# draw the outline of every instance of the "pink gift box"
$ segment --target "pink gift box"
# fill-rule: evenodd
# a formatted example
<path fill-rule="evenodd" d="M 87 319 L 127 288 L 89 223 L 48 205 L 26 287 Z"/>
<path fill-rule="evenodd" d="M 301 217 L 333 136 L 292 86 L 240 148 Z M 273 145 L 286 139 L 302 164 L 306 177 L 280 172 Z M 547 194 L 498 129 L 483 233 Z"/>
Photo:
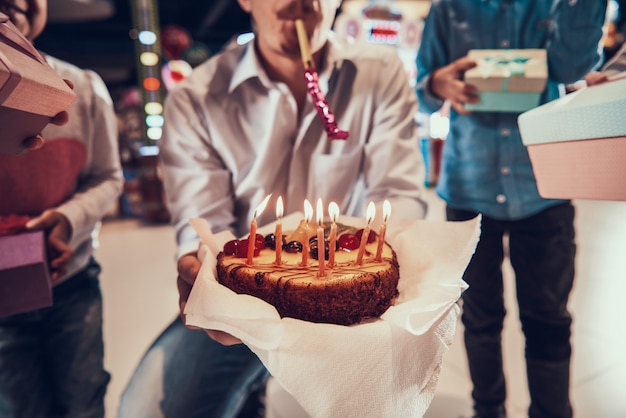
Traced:
<path fill-rule="evenodd" d="M 0 317 L 26 312 L 52 305 L 52 288 L 47 261 L 45 246 L 45 237 L 43 231 L 37 231 L 4 236 L 0 236 Z"/>
<path fill-rule="evenodd" d="M 537 180 L 537 184 L 540 195 L 544 197 L 569 199 L 613 200 L 626 201 L 626 136 L 548 143 L 531 145 L 527 147 Z"/>
<path fill-rule="evenodd" d="M 518 122 L 523 143 L 527 146 L 540 195 L 548 198 L 605 200 L 626 201 L 626 79 L 620 76 L 608 82 L 576 91 L 524 113 L 519 116 Z"/>
<path fill-rule="evenodd" d="M 2 136 L 0 140 L 0 153 L 11 154 L 17 154 L 23 151 L 21 144 L 23 140 L 39 133 L 50 121 L 52 117 L 65 110 L 76 100 L 76 96 L 72 90 L 56 73 L 39 53 L 9 20 L 5 14 L 0 13 L 0 126 L 2 126 Z"/>

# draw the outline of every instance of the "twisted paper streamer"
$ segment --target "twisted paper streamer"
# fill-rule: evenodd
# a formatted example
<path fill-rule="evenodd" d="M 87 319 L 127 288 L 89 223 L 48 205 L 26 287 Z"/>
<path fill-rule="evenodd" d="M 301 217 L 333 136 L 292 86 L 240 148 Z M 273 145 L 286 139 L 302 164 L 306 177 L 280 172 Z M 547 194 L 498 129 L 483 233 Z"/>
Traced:
<path fill-rule="evenodd" d="M 307 88 L 312 98 L 319 117 L 320 118 L 327 133 L 329 140 L 339 139 L 344 140 L 349 137 L 349 133 L 338 128 L 336 123 L 334 114 L 331 111 L 326 99 L 319 86 L 318 75 L 314 69 L 310 67 L 306 69 L 304 74 L 306 82 Z"/>
<path fill-rule="evenodd" d="M 349 134 L 348 132 L 340 130 L 337 126 L 334 115 L 330 109 L 326 99 L 319 86 L 318 74 L 315 68 L 313 57 L 311 52 L 307 34 L 303 21 L 300 19 L 296 19 L 295 24 L 302 59 L 305 69 L 304 75 L 307 88 L 311 96 L 318 115 L 327 133 L 329 140 L 340 139 L 344 140 L 348 138 Z"/>

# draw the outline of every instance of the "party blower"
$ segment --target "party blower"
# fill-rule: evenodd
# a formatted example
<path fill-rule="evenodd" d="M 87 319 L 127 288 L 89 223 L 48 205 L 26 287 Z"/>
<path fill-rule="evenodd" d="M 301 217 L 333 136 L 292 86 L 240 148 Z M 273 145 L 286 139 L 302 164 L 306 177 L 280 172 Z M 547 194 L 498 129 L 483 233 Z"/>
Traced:
<path fill-rule="evenodd" d="M 313 100 L 318 115 L 322 122 L 329 139 L 330 140 L 338 139 L 345 140 L 349 137 L 349 133 L 338 128 L 333 114 L 330 109 L 326 99 L 319 86 L 318 78 L 318 74 L 316 70 L 311 52 L 307 34 L 302 19 L 296 19 L 295 23 L 301 54 L 305 69 L 304 75 L 308 90 Z"/>

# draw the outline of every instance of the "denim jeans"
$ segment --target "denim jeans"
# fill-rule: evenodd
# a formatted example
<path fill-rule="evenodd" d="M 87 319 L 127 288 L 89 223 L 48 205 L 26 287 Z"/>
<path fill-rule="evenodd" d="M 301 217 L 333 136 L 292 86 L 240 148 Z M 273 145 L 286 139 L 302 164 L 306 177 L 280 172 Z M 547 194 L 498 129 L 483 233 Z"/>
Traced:
<path fill-rule="evenodd" d="M 269 375 L 259 358 L 243 344 L 224 346 L 213 340 L 202 330 L 189 330 L 178 317 L 158 338 L 148 350 L 139 364 L 122 396 L 118 418 L 184 418 L 238 417 L 250 395 L 264 385 Z"/>
<path fill-rule="evenodd" d="M 506 389 L 502 360 L 501 335 L 506 311 L 504 303 L 502 265 L 504 257 L 503 238 L 505 233 L 509 235 L 509 256 L 515 275 L 516 294 L 525 341 L 525 357 L 531 403 L 529 410 L 529 418 L 571 418 L 572 412 L 569 397 L 569 371 L 571 351 L 570 338 L 571 317 L 567 309 L 568 298 L 573 285 L 575 256 L 574 207 L 569 203 L 565 203 L 547 209 L 528 218 L 513 221 L 492 219 L 483 215 L 480 239 L 476 250 L 464 274 L 464 279 L 470 286 L 462 295 L 463 308 L 462 321 L 465 327 L 464 337 L 473 389 L 472 394 L 477 415 L 481 417 L 503 417 Z M 459 221 L 473 218 L 478 214 L 447 207 L 447 220 Z"/>
<path fill-rule="evenodd" d="M 98 278 L 100 267 L 93 259 L 85 269 L 53 288 L 53 306 L 0 319 L 0 418 L 52 418 L 63 417 L 104 418 L 104 397 L 110 377 L 103 367 L 102 302 Z"/>

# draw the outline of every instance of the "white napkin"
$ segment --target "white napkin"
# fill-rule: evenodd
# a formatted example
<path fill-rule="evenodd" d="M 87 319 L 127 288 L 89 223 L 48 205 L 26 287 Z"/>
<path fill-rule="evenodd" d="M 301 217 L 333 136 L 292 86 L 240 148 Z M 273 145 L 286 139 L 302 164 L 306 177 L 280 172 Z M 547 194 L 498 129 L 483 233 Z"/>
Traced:
<path fill-rule="evenodd" d="M 280 318 L 274 307 L 255 297 L 236 294 L 215 280 L 216 254 L 205 244 L 201 245 L 200 258 L 203 263 L 185 309 L 188 325 L 225 331 L 239 338 L 256 353 L 272 375 L 301 405 L 313 418 L 421 417 L 427 409 L 434 395 L 443 356 L 447 352 L 455 333 L 459 308 L 456 302 L 467 285 L 461 277 L 475 249 L 480 233 L 480 218 L 465 222 L 404 221 L 388 225 L 386 239 L 396 251 L 400 268 L 399 296 L 393 305 L 378 319 L 352 326 L 312 323 L 291 318 Z M 303 215 L 295 214 L 283 219 L 283 230 L 295 229 Z M 211 247 L 222 248 L 223 243 L 233 238 L 231 233 L 221 233 L 212 237 Z M 356 226 L 363 225 L 363 219 L 341 217 L 340 222 Z M 259 229 L 259 233 L 273 232 L 273 224 Z"/>

